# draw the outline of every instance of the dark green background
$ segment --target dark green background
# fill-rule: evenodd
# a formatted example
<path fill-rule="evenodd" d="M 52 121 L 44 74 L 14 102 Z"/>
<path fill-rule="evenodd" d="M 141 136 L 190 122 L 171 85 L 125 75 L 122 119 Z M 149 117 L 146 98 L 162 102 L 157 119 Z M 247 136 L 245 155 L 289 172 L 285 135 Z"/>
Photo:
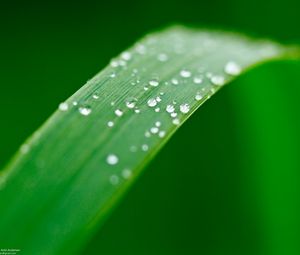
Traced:
<path fill-rule="evenodd" d="M 150 165 L 146 171 L 82 254 L 131 255 L 203 254 L 210 255 L 274 254 L 279 255 L 300 254 L 299 243 L 299 165 L 300 123 L 299 119 L 300 73 L 300 64 L 294 60 L 266 65 L 252 71 L 221 91 L 206 104 L 187 122 Z M 92 76 L 107 64 L 109 60 L 146 33 L 173 23 L 180 23 L 196 26 L 224 28 L 246 32 L 256 36 L 273 38 L 282 42 L 300 44 L 300 2 L 296 0 L 276 1 L 236 1 L 192 1 L 153 0 L 149 1 L 12 1 L 0 4 L 0 120 L 0 167 L 4 165 L 22 142 L 56 109 L 58 104 L 78 89 Z"/>

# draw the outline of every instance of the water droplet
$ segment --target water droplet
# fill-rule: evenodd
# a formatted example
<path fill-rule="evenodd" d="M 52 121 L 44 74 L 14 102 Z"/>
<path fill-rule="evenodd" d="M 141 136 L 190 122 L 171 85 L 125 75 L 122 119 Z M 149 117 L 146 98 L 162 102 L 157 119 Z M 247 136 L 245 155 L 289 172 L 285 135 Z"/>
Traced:
<path fill-rule="evenodd" d="M 148 131 L 145 132 L 145 137 L 149 138 L 151 135 L 152 134 Z"/>
<path fill-rule="evenodd" d="M 124 169 L 122 172 L 122 177 L 125 179 L 129 179 L 132 175 L 132 171 L 129 169 Z"/>
<path fill-rule="evenodd" d="M 199 93 L 198 92 L 195 96 L 195 100 L 198 101 L 199 101 L 204 97 Z"/>
<path fill-rule="evenodd" d="M 155 112 L 160 112 L 160 108 L 158 106 L 156 109 L 155 107 Z"/>
<path fill-rule="evenodd" d="M 151 133 L 154 134 L 158 133 L 159 131 L 158 127 L 152 127 L 150 130 Z"/>
<path fill-rule="evenodd" d="M 140 44 L 139 43 L 136 47 L 136 51 L 140 54 L 142 55 L 146 53 L 146 47 L 144 45 Z"/>
<path fill-rule="evenodd" d="M 109 121 L 107 124 L 108 127 L 113 127 L 114 126 L 114 122 L 113 121 Z"/>
<path fill-rule="evenodd" d="M 158 135 L 159 135 L 160 138 L 163 138 L 165 136 L 166 132 L 164 131 L 160 131 Z"/>
<path fill-rule="evenodd" d="M 169 114 L 170 113 L 174 112 L 175 108 L 173 105 L 167 105 L 166 110 Z"/>
<path fill-rule="evenodd" d="M 211 77 L 211 82 L 215 85 L 220 86 L 224 85 L 225 81 L 225 78 L 223 76 L 219 75 L 215 75 Z"/>
<path fill-rule="evenodd" d="M 155 87 L 157 87 L 159 85 L 159 81 L 157 79 L 153 79 L 149 81 L 149 85 Z"/>
<path fill-rule="evenodd" d="M 170 114 L 172 118 L 173 118 L 177 117 L 177 113 L 175 112 L 173 112 Z"/>
<path fill-rule="evenodd" d="M 112 72 L 114 73 L 112 73 L 109 75 L 111 78 L 115 78 L 116 77 L 116 73 Z"/>
<path fill-rule="evenodd" d="M 164 62 L 168 60 L 168 56 L 166 54 L 162 53 L 158 55 L 157 58 L 159 61 Z"/>
<path fill-rule="evenodd" d="M 115 104 L 115 102 L 113 100 L 111 103 L 111 106 L 114 106 Z"/>
<path fill-rule="evenodd" d="M 123 115 L 123 111 L 119 109 L 116 109 L 115 111 L 115 115 L 119 117 L 121 117 Z"/>
<path fill-rule="evenodd" d="M 191 77 L 191 72 L 188 70 L 184 69 L 180 71 L 180 76 L 184 78 L 188 78 Z"/>
<path fill-rule="evenodd" d="M 158 96 L 157 95 L 156 100 L 157 102 L 161 102 L 163 100 Z"/>
<path fill-rule="evenodd" d="M 231 75 L 236 75 L 240 74 L 241 70 L 241 68 L 236 62 L 230 61 L 225 65 L 224 71 L 228 74 Z"/>
<path fill-rule="evenodd" d="M 173 78 L 171 81 L 172 84 L 174 85 L 178 85 L 179 83 L 178 79 Z"/>
<path fill-rule="evenodd" d="M 114 67 L 118 67 L 119 65 L 118 61 L 114 60 L 113 59 L 110 63 L 111 66 Z"/>
<path fill-rule="evenodd" d="M 186 103 L 181 105 L 180 106 L 180 111 L 185 114 L 189 112 L 190 108 L 190 106 Z"/>
<path fill-rule="evenodd" d="M 156 99 L 152 98 L 150 99 L 149 99 L 147 103 L 149 107 L 154 107 L 158 104 L 157 103 Z"/>
<path fill-rule="evenodd" d="M 148 151 L 149 147 L 147 144 L 143 144 L 142 147 L 143 152 L 144 151 Z"/>
<path fill-rule="evenodd" d="M 94 93 L 92 97 L 94 98 L 92 99 L 97 99 L 95 100 L 99 99 L 99 93 L 95 92 L 97 93 Z"/>
<path fill-rule="evenodd" d="M 140 109 L 135 109 L 134 112 L 138 114 L 140 113 Z"/>
<path fill-rule="evenodd" d="M 78 109 L 80 114 L 84 116 L 86 116 L 90 115 L 92 111 L 91 107 L 87 106 L 80 106 L 82 107 L 78 107 L 80 108 Z"/>
<path fill-rule="evenodd" d="M 137 99 L 135 98 L 130 98 L 126 100 L 126 104 L 125 102 L 127 108 L 132 109 L 136 106 Z"/>
<path fill-rule="evenodd" d="M 106 160 L 109 165 L 116 165 L 119 161 L 118 157 L 114 154 L 110 154 L 108 155 Z"/>
<path fill-rule="evenodd" d="M 59 110 L 62 111 L 66 111 L 70 108 L 69 107 L 68 103 L 64 102 L 62 103 L 60 103 L 59 106 Z"/>
<path fill-rule="evenodd" d="M 149 90 L 149 89 L 146 85 L 144 88 L 145 91 Z"/>
<path fill-rule="evenodd" d="M 161 125 L 161 123 L 162 122 L 159 121 L 155 122 L 155 126 L 158 127 L 162 126 Z"/>
<path fill-rule="evenodd" d="M 175 125 L 179 125 L 180 122 L 179 119 L 175 118 L 177 119 L 173 119 L 172 123 Z"/>
<path fill-rule="evenodd" d="M 200 77 L 194 77 L 193 82 L 196 84 L 201 84 L 203 81 L 204 80 Z"/>
<path fill-rule="evenodd" d="M 75 100 L 73 103 L 73 106 L 77 106 L 78 104 L 77 100 L 76 102 Z"/>
<path fill-rule="evenodd" d="M 131 53 L 129 52 L 123 52 L 121 55 L 122 59 L 123 59 L 127 61 L 131 59 L 132 57 Z"/>
<path fill-rule="evenodd" d="M 110 179 L 110 183 L 113 185 L 118 185 L 119 183 L 119 177 L 116 175 L 111 175 L 109 181 Z"/>

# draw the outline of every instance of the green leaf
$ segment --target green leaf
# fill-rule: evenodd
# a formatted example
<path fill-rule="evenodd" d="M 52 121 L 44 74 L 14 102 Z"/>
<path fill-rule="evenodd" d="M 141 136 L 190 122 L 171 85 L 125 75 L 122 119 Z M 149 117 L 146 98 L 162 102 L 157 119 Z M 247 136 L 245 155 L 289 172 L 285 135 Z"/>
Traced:
<path fill-rule="evenodd" d="M 130 49 L 111 61 L 110 65 L 92 79 L 76 93 L 60 105 L 58 109 L 49 120 L 26 141 L 6 168 L 1 172 L 0 187 L 0 202 L 2 206 L 0 213 L 0 238 L 2 246 L 20 248 L 24 254 L 76 254 L 99 227 L 111 209 L 153 157 L 172 135 L 199 106 L 226 84 L 246 70 L 260 63 L 271 60 L 299 56 L 297 49 L 288 47 L 266 40 L 256 40 L 232 33 L 186 29 L 181 27 L 175 27 L 145 37 Z"/>

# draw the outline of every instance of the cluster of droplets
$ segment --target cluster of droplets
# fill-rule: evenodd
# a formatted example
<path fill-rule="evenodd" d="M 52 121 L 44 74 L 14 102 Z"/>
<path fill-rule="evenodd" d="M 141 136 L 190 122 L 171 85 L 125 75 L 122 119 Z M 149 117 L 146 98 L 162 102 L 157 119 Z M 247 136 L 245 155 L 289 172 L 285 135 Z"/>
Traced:
<path fill-rule="evenodd" d="M 184 68 L 176 72 L 174 76 L 165 81 L 158 75 L 154 73 L 149 80 L 143 80 L 143 71 L 139 68 L 130 68 L 129 62 L 134 60 L 135 55 L 146 55 L 151 52 L 151 47 L 147 47 L 156 42 L 149 39 L 148 43 L 137 44 L 132 51 L 125 51 L 116 59 L 112 60 L 110 64 L 113 69 L 106 77 L 113 78 L 117 77 L 119 68 L 127 69 L 128 76 L 131 79 L 129 83 L 137 88 L 140 88 L 146 94 L 153 90 L 157 94 L 148 98 L 145 104 L 138 102 L 137 98 L 133 97 L 129 97 L 121 102 L 115 101 L 111 102 L 113 116 L 111 120 L 106 123 L 107 127 L 111 128 L 117 125 L 118 119 L 124 115 L 126 116 L 129 112 L 140 113 L 142 109 L 142 115 L 150 110 L 156 112 L 165 111 L 170 117 L 170 123 L 176 125 L 180 125 L 182 116 L 190 114 L 193 105 L 192 100 L 199 101 L 209 97 L 219 87 L 225 84 L 227 77 L 239 75 L 241 71 L 241 67 L 234 61 L 229 61 L 223 66 L 223 70 L 218 72 L 210 72 L 200 67 L 199 69 L 191 68 Z M 151 138 L 154 137 L 164 138 L 166 134 L 167 126 L 165 122 L 163 130 L 161 121 L 157 121 L 144 132 L 144 138 L 148 138 L 147 142 L 142 142 L 137 145 L 133 145 L 129 147 L 129 151 L 134 152 L 146 152 L 152 147 Z M 168 103 L 162 94 L 158 94 L 164 86 L 171 86 L 175 89 L 179 88 L 184 89 L 184 86 L 194 86 L 195 93 L 193 99 L 171 99 Z M 112 185 L 118 185 L 122 179 L 129 179 L 132 175 L 131 169 L 125 168 L 118 173 L 114 173 L 109 176 L 109 180 Z M 172 55 L 162 49 L 162 52 L 151 55 L 151 59 L 156 58 L 157 63 L 165 65 L 170 60 Z M 109 153 L 106 158 L 106 164 L 112 167 L 116 166 L 120 167 L 120 160 L 118 155 L 114 153 Z M 92 113 L 92 109 L 90 105 L 84 104 L 75 105 L 73 101 L 73 106 L 77 107 L 79 113 L 84 116 L 88 116 Z M 175 45 L 174 50 L 176 54 L 185 54 L 184 42 Z M 63 112 L 67 111 L 72 107 L 72 103 L 64 102 L 59 105 L 59 110 Z M 90 97 L 93 99 L 91 105 L 99 100 L 101 95 L 97 92 Z M 211 46 L 211 41 L 208 39 L 203 43 Z"/>

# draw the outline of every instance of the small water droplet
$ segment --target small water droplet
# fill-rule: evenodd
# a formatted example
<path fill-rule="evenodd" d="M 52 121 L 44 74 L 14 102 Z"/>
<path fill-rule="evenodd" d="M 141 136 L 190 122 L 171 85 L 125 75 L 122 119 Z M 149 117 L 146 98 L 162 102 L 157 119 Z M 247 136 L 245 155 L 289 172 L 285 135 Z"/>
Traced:
<path fill-rule="evenodd" d="M 148 131 L 145 132 L 145 137 L 149 138 L 151 135 L 152 134 Z"/>
<path fill-rule="evenodd" d="M 144 88 L 145 91 L 149 90 L 149 89 L 146 85 Z"/>
<path fill-rule="evenodd" d="M 162 126 L 161 125 L 161 123 L 162 122 L 159 121 L 155 122 L 155 126 L 158 127 Z"/>
<path fill-rule="evenodd" d="M 158 127 L 152 127 L 150 130 L 151 133 L 153 134 L 157 134 L 159 131 Z"/>
<path fill-rule="evenodd" d="M 97 99 L 95 100 L 99 99 L 99 93 L 95 92 L 92 97 L 94 98 L 92 99 Z"/>
<path fill-rule="evenodd" d="M 165 136 L 166 132 L 164 131 L 160 131 L 158 135 L 159 135 L 160 138 L 163 138 Z"/>
<path fill-rule="evenodd" d="M 135 109 L 134 112 L 138 114 L 140 113 L 140 109 Z"/>
<path fill-rule="evenodd" d="M 116 73 L 112 72 L 114 73 L 112 73 L 109 75 L 111 78 L 115 78 L 116 77 Z"/>
<path fill-rule="evenodd" d="M 172 84 L 174 85 L 178 85 L 179 83 L 178 79 L 173 78 L 171 81 Z"/>
<path fill-rule="evenodd" d="M 164 62 L 168 60 L 168 56 L 166 54 L 162 53 L 158 55 L 157 58 L 160 62 Z"/>
<path fill-rule="evenodd" d="M 148 151 L 149 147 L 147 144 L 143 144 L 142 147 L 143 152 L 144 151 Z"/>
<path fill-rule="evenodd" d="M 191 77 L 191 72 L 188 70 L 184 69 L 180 71 L 180 76 L 184 78 L 188 78 Z"/>
<path fill-rule="evenodd" d="M 119 117 L 121 117 L 123 115 L 123 111 L 119 109 L 116 109 L 115 111 L 115 115 Z"/>
<path fill-rule="evenodd" d="M 124 169 L 122 172 L 122 177 L 125 179 L 129 179 L 132 175 L 132 171 L 129 169 Z"/>
<path fill-rule="evenodd" d="M 200 77 L 194 77 L 193 82 L 196 84 L 201 84 L 203 81 L 204 80 Z"/>
<path fill-rule="evenodd" d="M 175 108 L 173 105 L 167 105 L 166 110 L 169 114 L 170 113 L 174 112 Z"/>
<path fill-rule="evenodd" d="M 137 99 L 135 98 L 128 98 L 125 103 L 127 108 L 132 109 L 136 106 Z"/>
<path fill-rule="evenodd" d="M 180 105 L 180 111 L 185 114 L 189 112 L 190 108 L 189 104 L 185 103 L 185 104 Z"/>
<path fill-rule="evenodd" d="M 199 93 L 198 92 L 195 96 L 195 100 L 198 101 L 199 101 L 204 97 Z"/>
<path fill-rule="evenodd" d="M 233 61 L 230 61 L 226 63 L 224 70 L 227 74 L 235 76 L 233 75 L 237 75 L 240 74 L 241 70 L 241 68 L 237 63 Z"/>
<path fill-rule="evenodd" d="M 90 115 L 92 111 L 91 107 L 89 106 L 80 106 L 78 110 L 81 115 L 86 116 Z"/>
<path fill-rule="evenodd" d="M 127 52 L 123 52 L 121 55 L 122 59 L 126 60 L 127 61 L 131 59 L 132 57 L 131 53 L 126 51 Z"/>
<path fill-rule="evenodd" d="M 179 125 L 180 122 L 179 119 L 175 118 L 177 119 L 173 119 L 172 123 L 175 125 Z"/>
<path fill-rule="evenodd" d="M 140 54 L 142 55 L 146 53 L 146 47 L 144 45 L 140 44 L 139 43 L 136 47 L 136 51 Z"/>
<path fill-rule="evenodd" d="M 118 176 L 116 175 L 111 175 L 109 179 L 111 184 L 114 185 L 114 186 L 119 184 L 119 180 L 120 181 Z"/>
<path fill-rule="evenodd" d="M 60 103 L 59 106 L 59 110 L 62 111 L 66 111 L 70 108 L 69 107 L 68 103 L 64 102 L 62 103 Z"/>
<path fill-rule="evenodd" d="M 162 101 L 161 97 L 157 96 L 156 99 L 157 102 L 161 102 Z"/>
<path fill-rule="evenodd" d="M 113 127 L 114 126 L 114 122 L 113 121 L 109 121 L 107 124 L 108 127 Z"/>
<path fill-rule="evenodd" d="M 160 108 L 158 106 L 156 109 L 155 107 L 155 112 L 160 112 Z"/>
<path fill-rule="evenodd" d="M 159 85 L 159 81 L 157 79 L 153 79 L 149 81 L 149 85 L 155 87 L 157 87 Z"/>
<path fill-rule="evenodd" d="M 77 100 L 76 102 L 75 100 L 73 103 L 73 106 L 77 106 L 78 104 Z"/>
<path fill-rule="evenodd" d="M 211 77 L 211 82 L 215 85 L 220 86 L 224 85 L 225 81 L 225 78 L 223 76 L 219 75 L 215 75 Z"/>
<path fill-rule="evenodd" d="M 119 66 L 119 65 L 118 61 L 114 60 L 113 59 L 110 63 L 111 66 L 114 67 L 114 68 Z"/>
<path fill-rule="evenodd" d="M 177 113 L 175 112 L 173 112 L 170 114 L 172 118 L 173 118 L 177 117 Z"/>
<path fill-rule="evenodd" d="M 114 154 L 110 154 L 108 155 L 106 160 L 109 165 L 116 165 L 119 161 L 118 157 Z"/>
<path fill-rule="evenodd" d="M 148 106 L 150 107 L 154 107 L 158 104 L 157 103 L 156 99 L 152 98 L 150 98 L 147 102 Z"/>

